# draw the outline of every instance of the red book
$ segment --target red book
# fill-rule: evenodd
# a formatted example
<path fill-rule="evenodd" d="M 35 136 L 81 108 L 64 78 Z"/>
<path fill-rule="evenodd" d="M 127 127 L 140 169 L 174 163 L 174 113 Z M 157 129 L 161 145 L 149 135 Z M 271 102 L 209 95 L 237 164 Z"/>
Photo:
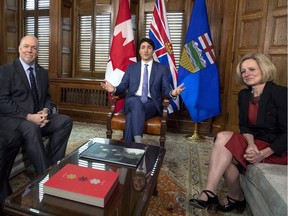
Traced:
<path fill-rule="evenodd" d="M 70 164 L 68 164 L 60 170 L 54 175 L 46 182 L 44 184 L 44 193 L 55 196 L 71 200 L 96 206 L 103 207 L 106 205 L 119 183 L 119 173 L 110 171 L 96 169 Z"/>

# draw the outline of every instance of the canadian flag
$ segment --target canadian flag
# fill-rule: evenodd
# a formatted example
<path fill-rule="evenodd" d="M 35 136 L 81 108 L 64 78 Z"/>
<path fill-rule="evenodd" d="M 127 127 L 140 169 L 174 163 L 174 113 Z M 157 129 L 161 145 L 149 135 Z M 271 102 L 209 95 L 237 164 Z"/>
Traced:
<path fill-rule="evenodd" d="M 129 4 L 128 0 L 121 0 L 120 2 L 119 9 L 115 25 L 114 32 L 112 40 L 110 52 L 110 56 L 108 61 L 106 70 L 105 79 L 113 85 L 116 86 L 119 84 L 129 64 L 135 63 L 137 61 L 136 57 L 134 39 L 132 25 L 130 10 Z M 117 112 L 124 108 L 124 99 L 117 102 L 115 110 Z"/>

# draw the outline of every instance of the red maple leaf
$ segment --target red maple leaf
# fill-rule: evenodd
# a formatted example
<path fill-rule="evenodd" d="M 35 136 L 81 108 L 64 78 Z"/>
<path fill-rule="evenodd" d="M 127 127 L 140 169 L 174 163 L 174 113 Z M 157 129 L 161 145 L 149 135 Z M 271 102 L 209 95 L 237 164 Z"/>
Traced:
<path fill-rule="evenodd" d="M 129 64 L 131 64 L 135 62 L 128 59 L 135 57 L 135 49 L 134 45 L 133 40 L 124 46 L 123 47 L 124 41 L 127 39 L 122 36 L 122 32 L 119 33 L 119 34 L 113 37 L 113 42 L 110 51 L 110 60 L 112 64 L 113 70 L 114 70 L 117 68 L 125 72 Z"/>

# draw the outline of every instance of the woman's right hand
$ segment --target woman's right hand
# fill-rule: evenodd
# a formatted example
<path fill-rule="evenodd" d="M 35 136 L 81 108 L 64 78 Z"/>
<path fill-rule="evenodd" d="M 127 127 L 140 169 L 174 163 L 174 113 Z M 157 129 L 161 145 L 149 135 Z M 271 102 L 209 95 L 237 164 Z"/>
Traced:
<path fill-rule="evenodd" d="M 254 164 L 258 163 L 264 160 L 265 158 L 264 154 L 260 151 L 258 149 L 258 152 L 254 151 L 249 151 L 248 153 L 244 154 L 244 157 L 249 163 Z"/>
<path fill-rule="evenodd" d="M 259 153 L 259 151 L 257 147 L 254 143 L 255 142 L 248 144 L 248 145 L 245 151 L 246 154 L 250 154 L 254 152 Z"/>

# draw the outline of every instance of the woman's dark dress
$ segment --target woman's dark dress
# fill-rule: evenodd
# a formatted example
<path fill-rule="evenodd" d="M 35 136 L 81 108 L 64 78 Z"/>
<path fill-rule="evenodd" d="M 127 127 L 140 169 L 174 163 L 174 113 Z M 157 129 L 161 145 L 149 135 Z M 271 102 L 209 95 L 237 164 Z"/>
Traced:
<path fill-rule="evenodd" d="M 232 154 L 235 159 L 241 164 L 244 169 L 243 171 L 241 168 L 241 172 L 246 170 L 249 163 L 243 156 L 248 145 L 247 141 L 246 140 L 243 135 L 237 132 L 234 132 L 232 136 L 225 146 Z M 279 156 L 275 155 L 277 154 L 273 154 L 265 159 L 261 162 L 267 163 L 274 164 L 287 164 L 287 152 Z M 259 104 L 250 102 L 249 105 L 248 120 L 250 124 L 255 125 L 258 111 Z M 270 145 L 266 142 L 259 140 L 255 139 L 255 141 L 254 142 L 258 149 L 260 150 L 264 149 Z"/>

